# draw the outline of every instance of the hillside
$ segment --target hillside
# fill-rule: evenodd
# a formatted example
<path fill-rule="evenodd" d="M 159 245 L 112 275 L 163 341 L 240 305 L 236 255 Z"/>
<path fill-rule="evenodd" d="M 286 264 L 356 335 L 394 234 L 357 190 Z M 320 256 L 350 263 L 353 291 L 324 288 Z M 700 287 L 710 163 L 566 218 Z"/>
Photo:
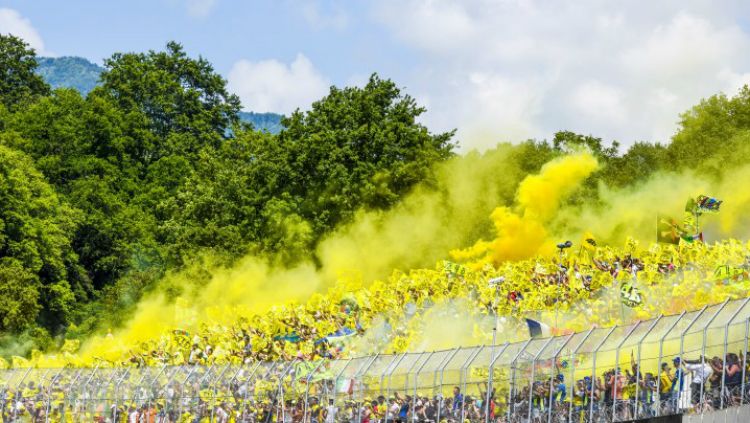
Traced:
<path fill-rule="evenodd" d="M 38 58 L 39 65 L 36 72 L 53 88 L 73 88 L 77 90 L 83 95 L 87 95 L 98 83 L 100 75 L 104 68 L 81 57 L 66 57 L 53 58 L 45 57 Z M 250 123 L 256 130 L 265 131 L 276 135 L 281 129 L 281 115 L 274 113 L 240 112 L 240 118 L 244 121 Z"/>
<path fill-rule="evenodd" d="M 36 72 L 53 88 L 74 88 L 84 95 L 88 94 L 97 84 L 103 68 L 81 57 L 64 57 L 54 58 L 42 57 L 38 59 L 39 65 Z"/>
<path fill-rule="evenodd" d="M 265 131 L 274 134 L 276 134 L 281 131 L 282 127 L 281 122 L 282 115 L 274 113 L 239 112 L 239 115 L 242 120 L 246 122 L 251 123 L 256 130 Z"/>

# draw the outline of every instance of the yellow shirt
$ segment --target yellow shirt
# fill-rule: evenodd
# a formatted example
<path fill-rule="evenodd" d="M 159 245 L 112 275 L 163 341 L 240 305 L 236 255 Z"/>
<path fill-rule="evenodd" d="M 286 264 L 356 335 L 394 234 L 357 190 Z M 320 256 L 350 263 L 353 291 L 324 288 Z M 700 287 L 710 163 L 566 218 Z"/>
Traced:
<path fill-rule="evenodd" d="M 671 378 L 666 371 L 662 371 L 661 375 L 660 376 L 660 393 L 667 393 L 671 391 L 672 380 Z"/>

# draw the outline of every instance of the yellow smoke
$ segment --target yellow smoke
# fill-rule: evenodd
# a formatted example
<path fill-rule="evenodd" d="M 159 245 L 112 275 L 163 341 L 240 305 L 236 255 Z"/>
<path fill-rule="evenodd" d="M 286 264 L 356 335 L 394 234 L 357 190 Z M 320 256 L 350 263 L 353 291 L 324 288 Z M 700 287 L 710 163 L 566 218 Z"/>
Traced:
<path fill-rule="evenodd" d="M 285 329 L 280 320 L 296 306 L 311 310 L 335 307 L 338 300 L 347 293 L 362 294 L 373 280 L 393 281 L 394 269 L 408 270 L 430 267 L 449 252 L 458 260 L 473 262 L 478 269 L 489 263 L 505 266 L 510 262 L 553 254 L 555 243 L 565 239 L 578 240 L 589 230 L 601 244 L 623 245 L 629 236 L 645 245 L 654 240 L 656 213 L 680 214 L 686 198 L 705 193 L 726 200 L 719 215 L 704 217 L 708 237 L 748 236 L 750 194 L 738 188 L 737 181 L 750 180 L 750 164 L 727 172 L 734 177 L 724 180 L 707 180 L 688 173 L 655 175 L 639 185 L 622 189 L 599 186 L 600 204 L 563 205 L 599 166 L 593 155 L 583 152 L 559 157 L 544 165 L 538 174 L 527 176 L 520 167 L 519 147 L 504 144 L 483 154 L 471 153 L 451 160 L 437 168 L 438 179 L 435 187 L 419 187 L 389 212 L 361 211 L 353 222 L 336 231 L 319 245 L 316 265 L 310 258 L 293 267 L 281 267 L 262 257 L 246 257 L 231 268 L 217 266 L 209 259 L 197 262 L 185 271 L 167 275 L 153 293 L 142 299 L 127 322 L 112 322 L 114 332 L 105 331 L 83 343 L 77 355 L 68 350 L 34 360 L 37 366 L 92 365 L 99 359 L 117 362 L 140 350 L 143 343 L 157 344 L 170 342 L 168 334 L 177 328 L 194 334 L 207 326 L 227 329 L 256 325 L 256 317 L 273 310 L 275 318 L 263 320 L 277 326 L 261 328 L 276 333 Z M 406 330 L 414 339 L 399 338 L 399 348 L 442 348 L 458 342 L 487 342 L 487 318 L 469 310 L 459 318 L 439 313 L 437 309 L 408 323 Z M 696 281 L 679 286 L 644 287 L 651 303 L 631 318 L 643 318 L 680 307 L 706 303 L 712 299 L 711 286 Z M 622 320 L 616 292 L 583 310 L 562 313 L 567 326 L 582 329 L 594 324 L 602 326 Z M 445 324 L 455 324 L 455 330 L 466 336 L 460 339 L 438 336 Z M 373 308 L 393 299 L 369 298 Z M 477 289 L 484 298 L 493 294 L 478 282 Z M 417 337 L 421 332 L 436 335 Z M 528 304 L 541 309 L 545 304 Z M 450 251 L 468 244 L 472 247 Z M 727 289 L 727 295 L 739 295 Z"/>
<path fill-rule="evenodd" d="M 452 251 L 450 255 L 459 260 L 470 260 L 479 259 L 479 264 L 492 263 L 496 265 L 507 260 L 517 260 L 551 252 L 554 247 L 554 241 L 549 239 L 549 231 L 545 226 L 556 214 L 563 199 L 567 198 L 581 183 L 599 167 L 597 161 L 588 151 L 556 158 L 543 166 L 539 174 L 526 177 L 519 185 L 517 194 L 515 211 L 508 207 L 502 206 L 495 209 L 491 215 L 497 237 L 491 242 L 480 241 L 470 248 Z"/>

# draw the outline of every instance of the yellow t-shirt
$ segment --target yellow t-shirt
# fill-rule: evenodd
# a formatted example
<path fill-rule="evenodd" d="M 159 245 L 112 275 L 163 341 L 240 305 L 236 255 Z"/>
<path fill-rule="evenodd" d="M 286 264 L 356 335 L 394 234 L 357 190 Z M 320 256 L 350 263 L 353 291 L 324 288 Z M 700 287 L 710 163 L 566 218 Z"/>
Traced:
<path fill-rule="evenodd" d="M 672 381 L 671 377 L 670 377 L 666 371 L 662 371 L 661 375 L 660 376 L 660 393 L 667 393 L 671 391 Z"/>

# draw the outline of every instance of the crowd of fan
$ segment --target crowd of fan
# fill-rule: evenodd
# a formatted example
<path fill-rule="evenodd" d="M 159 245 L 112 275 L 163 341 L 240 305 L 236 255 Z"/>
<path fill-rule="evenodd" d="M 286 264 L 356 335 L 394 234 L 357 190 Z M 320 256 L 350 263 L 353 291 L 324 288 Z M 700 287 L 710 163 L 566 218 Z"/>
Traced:
<path fill-rule="evenodd" d="M 115 373 L 107 383 L 98 375 L 83 385 L 72 377 L 73 368 L 59 378 L 32 376 L 19 380 L 4 380 L 2 401 L 4 421 L 25 421 L 230 422 L 333 422 L 482 421 L 486 418 L 498 422 L 553 413 L 560 422 L 565 415 L 579 415 L 574 421 L 588 421 L 586 415 L 632 417 L 672 411 L 681 407 L 679 397 L 689 391 L 695 406 L 705 409 L 734 404 L 740 395 L 737 367 L 747 374 L 738 355 L 672 364 L 661 371 L 639 372 L 637 368 L 600 373 L 594 380 L 585 377 L 569 385 L 562 370 L 526 386 L 496 387 L 490 397 L 474 386 L 465 397 L 459 388 L 454 395 L 377 392 L 372 398 L 341 393 L 324 376 L 299 393 L 303 381 L 294 379 L 295 370 L 271 383 L 266 376 L 255 385 L 246 373 L 257 364 L 276 360 L 310 364 L 380 351 L 402 353 L 423 336 L 423 319 L 403 317 L 423 314 L 436 305 L 457 298 L 469 299 L 473 316 L 522 316 L 557 311 L 564 315 L 567 331 L 622 323 L 623 315 L 618 295 L 608 295 L 624 281 L 636 282 L 646 297 L 640 306 L 628 310 L 628 319 L 642 319 L 745 296 L 748 288 L 748 246 L 734 239 L 714 244 L 654 245 L 642 250 L 632 241 L 623 248 L 601 247 L 574 249 L 558 256 L 504 263 L 498 268 L 489 266 L 425 269 L 394 273 L 391 277 L 352 292 L 338 287 L 314 296 L 304 304 L 284 304 L 229 327 L 206 322 L 188 331 L 178 327 L 157 339 L 131 346 L 129 355 L 113 361 L 98 359 L 91 361 L 71 350 L 60 357 L 66 366 L 99 366 L 124 375 L 162 368 L 186 369 L 237 368 L 236 377 L 211 385 L 193 376 L 175 377 L 168 383 L 144 384 L 156 376 L 124 381 L 117 393 Z M 389 327 L 386 337 L 368 342 L 331 343 L 326 338 L 347 328 L 353 340 L 367 333 L 375 319 L 384 317 Z M 731 266 L 730 277 L 716 278 L 718 266 Z M 491 287 L 486 281 L 503 275 L 505 283 Z M 34 359 L 13 367 L 40 366 Z M 291 385 L 281 397 L 273 393 L 287 385 Z M 694 388 L 695 380 L 703 380 L 703 390 Z M 101 342 L 116 342 L 116 337 L 106 336 Z M 88 386 L 106 386 L 93 393 Z"/>
<path fill-rule="evenodd" d="M 497 268 L 485 265 L 479 268 L 464 267 L 458 272 L 442 267 L 396 272 L 390 277 L 351 292 L 337 286 L 324 293 L 315 294 L 304 304 L 280 304 L 264 314 L 248 318 L 240 318 L 231 326 L 202 322 L 187 330 L 177 328 L 154 339 L 123 347 L 118 336 L 107 335 L 95 341 L 115 351 L 128 351 L 124 356 L 112 358 L 88 357 L 71 352 L 57 354 L 55 363 L 61 366 L 129 365 L 142 366 L 200 364 L 238 364 L 251 361 L 333 358 L 361 355 L 380 351 L 403 352 L 419 344 L 423 335 L 424 319 L 418 318 L 436 305 L 458 299 L 468 299 L 470 305 L 466 311 L 473 318 L 481 318 L 496 313 L 502 316 L 523 318 L 532 313 L 550 319 L 553 311 L 565 316 L 564 330 L 580 330 L 594 326 L 603 327 L 675 313 L 732 298 L 744 297 L 749 285 L 750 258 L 747 245 L 737 240 L 728 240 L 712 245 L 698 243 L 676 246 L 655 244 L 646 249 L 639 249 L 637 243 L 629 242 L 624 248 L 602 247 L 574 249 L 561 256 L 543 257 L 504 263 Z M 327 336 L 345 331 L 357 337 L 367 332 L 375 322 L 385 320 L 387 336 L 344 346 L 326 342 Z M 619 285 L 625 281 L 633 281 L 645 297 L 642 304 L 623 313 L 619 295 Z M 714 277 L 719 266 L 727 266 L 733 270 L 729 277 Z M 506 281 L 500 286 L 488 286 L 487 281 L 500 276 Z M 488 341 L 489 329 L 475 335 L 480 341 Z M 21 366 L 39 366 L 32 359 Z M 508 341 L 519 340 L 509 335 Z"/>
<path fill-rule="evenodd" d="M 189 422 L 244 423 L 397 423 L 472 422 L 512 423 L 525 421 L 582 422 L 613 422 L 684 412 L 697 412 L 738 405 L 750 399 L 749 363 L 742 355 L 728 353 L 724 360 L 718 357 L 689 360 L 676 357 L 663 363 L 660 373 L 641 371 L 633 360 L 628 369 L 614 369 L 581 378 L 572 383 L 567 382 L 564 369 L 557 367 L 530 383 L 529 375 L 517 375 L 511 379 L 498 379 L 489 391 L 487 382 L 461 386 L 435 386 L 431 394 L 391 390 L 376 379 L 364 379 L 343 389 L 337 377 L 325 369 L 331 363 L 325 360 L 317 373 L 302 365 L 262 365 L 233 367 L 227 366 L 220 370 L 200 366 L 164 367 L 159 371 L 140 373 L 124 368 L 105 373 L 87 372 L 46 373 L 41 383 L 22 381 L 12 388 L 6 383 L 0 399 L 3 422 L 57 422 L 166 423 Z"/>

